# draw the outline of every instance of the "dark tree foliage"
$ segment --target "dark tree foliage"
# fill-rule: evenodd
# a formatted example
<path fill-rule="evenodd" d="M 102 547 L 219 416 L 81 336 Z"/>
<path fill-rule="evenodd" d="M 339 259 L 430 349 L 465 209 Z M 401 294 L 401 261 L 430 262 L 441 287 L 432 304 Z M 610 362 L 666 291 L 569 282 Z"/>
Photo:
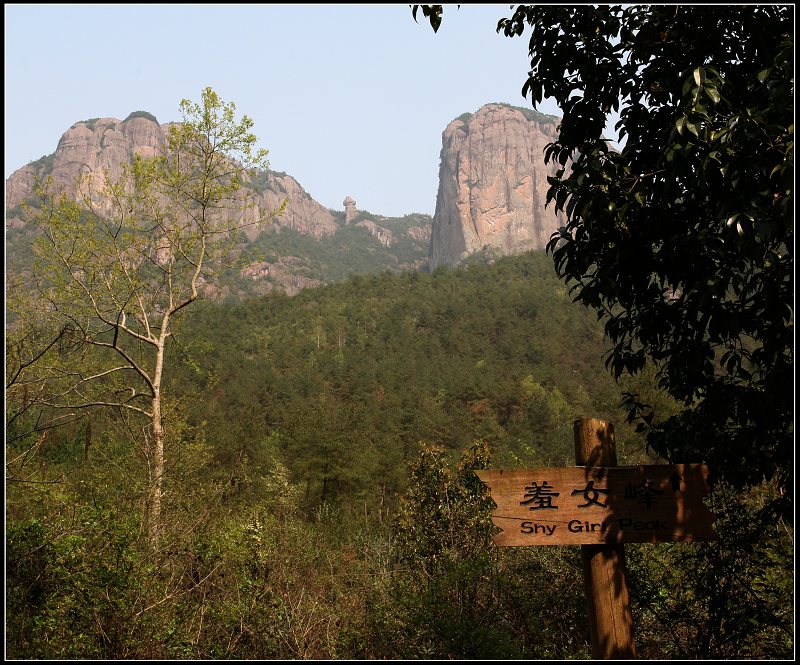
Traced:
<path fill-rule="evenodd" d="M 660 386 L 684 405 L 681 413 L 658 422 L 649 407 L 631 393 L 626 403 L 631 418 L 647 433 L 649 445 L 672 462 L 705 460 L 715 473 L 741 486 L 767 478 L 777 480 L 786 494 L 780 505 L 790 515 L 793 448 L 793 5 L 690 5 L 564 6 L 518 6 L 512 17 L 500 20 L 496 29 L 513 38 L 529 30 L 531 67 L 521 93 L 536 105 L 547 97 L 556 100 L 563 112 L 558 139 L 546 148 L 545 159 L 563 166 L 551 183 L 548 200 L 566 214 L 567 223 L 548 243 L 558 275 L 571 285 L 574 299 L 598 311 L 612 346 L 605 360 L 613 375 L 634 374 L 651 361 L 658 366 Z M 611 114 L 617 112 L 621 151 L 614 150 L 602 135 Z M 441 22 L 441 9 L 424 12 L 433 21 Z"/>

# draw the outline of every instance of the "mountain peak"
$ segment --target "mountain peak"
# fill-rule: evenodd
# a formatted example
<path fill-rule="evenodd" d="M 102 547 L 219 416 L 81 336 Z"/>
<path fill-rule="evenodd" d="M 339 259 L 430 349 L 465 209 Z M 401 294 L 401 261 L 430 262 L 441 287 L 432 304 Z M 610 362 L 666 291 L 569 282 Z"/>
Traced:
<path fill-rule="evenodd" d="M 484 248 L 500 255 L 516 254 L 533 249 L 543 249 L 552 233 L 563 223 L 561 215 L 545 208 L 549 176 L 555 175 L 557 164 L 545 165 L 543 155 L 545 146 L 555 140 L 559 118 L 502 103 L 489 103 L 474 113 L 463 114 L 449 123 L 443 133 L 438 190 L 429 257 L 431 267 L 456 264 Z"/>

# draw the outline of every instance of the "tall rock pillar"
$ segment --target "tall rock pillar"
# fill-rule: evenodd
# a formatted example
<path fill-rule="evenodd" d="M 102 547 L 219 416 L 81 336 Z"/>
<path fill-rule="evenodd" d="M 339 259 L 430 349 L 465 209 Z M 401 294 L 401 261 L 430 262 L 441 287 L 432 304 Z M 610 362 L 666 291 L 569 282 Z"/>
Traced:
<path fill-rule="evenodd" d="M 559 118 L 503 104 L 489 104 L 482 107 L 474 114 L 465 114 L 450 123 L 443 133 L 438 191 L 432 231 L 429 259 L 431 268 L 441 265 L 453 265 L 487 246 L 499 255 L 511 255 L 545 247 L 551 234 L 563 225 L 562 216 L 555 213 L 551 207 L 545 208 L 546 196 L 549 186 L 546 178 L 555 174 L 558 164 L 545 165 L 543 152 L 546 145 L 556 139 Z"/>
<path fill-rule="evenodd" d="M 357 215 L 356 202 L 352 197 L 348 196 L 344 199 L 343 204 L 345 208 L 345 224 L 349 224 L 352 219 Z"/>

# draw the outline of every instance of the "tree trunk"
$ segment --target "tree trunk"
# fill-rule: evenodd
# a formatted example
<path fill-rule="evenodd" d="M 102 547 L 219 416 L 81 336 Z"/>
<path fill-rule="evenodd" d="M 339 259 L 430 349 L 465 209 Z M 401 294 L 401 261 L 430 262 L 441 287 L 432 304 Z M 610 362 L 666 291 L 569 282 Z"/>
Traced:
<path fill-rule="evenodd" d="M 150 544 L 153 548 L 157 548 L 160 536 L 161 516 L 161 504 L 163 484 L 164 462 L 164 434 L 161 417 L 160 393 L 153 400 L 153 414 L 152 431 L 153 437 L 151 451 L 151 473 L 149 491 L 148 535 Z"/>
<path fill-rule="evenodd" d="M 151 472 L 149 494 L 148 532 L 150 544 L 153 549 L 158 547 L 161 531 L 161 506 L 163 490 L 164 464 L 164 434 L 161 405 L 161 384 L 163 372 L 163 365 L 169 319 L 167 314 L 162 322 L 161 333 L 157 347 L 156 359 L 153 377 L 152 426 Z"/>

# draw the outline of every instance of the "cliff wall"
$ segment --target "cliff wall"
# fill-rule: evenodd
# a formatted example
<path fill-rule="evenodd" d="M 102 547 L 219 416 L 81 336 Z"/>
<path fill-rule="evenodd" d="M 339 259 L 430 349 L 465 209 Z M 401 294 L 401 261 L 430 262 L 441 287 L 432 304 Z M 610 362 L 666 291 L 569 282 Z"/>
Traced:
<path fill-rule="evenodd" d="M 438 193 L 433 223 L 429 259 L 431 268 L 441 265 L 454 265 L 487 246 L 500 255 L 510 255 L 545 247 L 550 236 L 562 223 L 562 217 L 545 206 L 548 184 L 547 177 L 555 174 L 557 165 L 545 165 L 543 154 L 546 145 L 555 139 L 558 118 L 502 104 L 486 104 L 474 114 L 466 114 L 452 121 L 443 132 Z"/>

